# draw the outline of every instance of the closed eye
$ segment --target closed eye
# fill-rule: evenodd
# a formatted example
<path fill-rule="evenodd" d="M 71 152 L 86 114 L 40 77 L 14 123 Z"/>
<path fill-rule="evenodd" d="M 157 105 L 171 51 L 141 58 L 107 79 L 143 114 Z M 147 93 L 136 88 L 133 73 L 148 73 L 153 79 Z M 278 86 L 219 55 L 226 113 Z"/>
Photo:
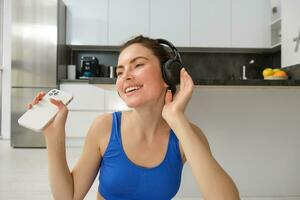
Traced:
<path fill-rule="evenodd" d="M 139 67 L 143 66 L 145 64 L 141 63 L 138 63 L 140 64 L 136 64 L 135 68 L 136 66 L 136 68 Z"/>
<path fill-rule="evenodd" d="M 116 73 L 117 77 L 122 75 L 122 72 L 118 72 Z"/>

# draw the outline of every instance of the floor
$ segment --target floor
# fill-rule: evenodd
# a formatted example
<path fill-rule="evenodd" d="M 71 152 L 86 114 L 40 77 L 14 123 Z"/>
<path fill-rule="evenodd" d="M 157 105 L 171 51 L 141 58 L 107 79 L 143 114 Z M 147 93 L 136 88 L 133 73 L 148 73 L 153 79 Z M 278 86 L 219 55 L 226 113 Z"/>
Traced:
<path fill-rule="evenodd" d="M 0 200 L 15 200 L 19 199 L 26 200 L 51 200 L 52 198 L 48 182 L 47 165 L 47 153 L 45 149 L 10 148 L 10 140 L 0 140 Z M 71 169 L 79 157 L 81 153 L 82 148 L 80 143 L 73 142 L 68 144 L 67 153 L 68 163 Z M 300 200 L 300 197 L 278 197 L 276 198 L 243 198 L 243 200 Z M 85 199 L 90 200 L 96 199 L 98 181 L 97 178 Z M 174 198 L 174 200 L 187 200 L 198 199 L 200 198 Z"/>
<path fill-rule="evenodd" d="M 48 183 L 47 154 L 46 149 L 14 148 L 10 148 L 10 140 L 0 140 L 0 200 L 15 200 L 19 199 L 26 200 L 49 200 L 53 199 L 51 195 L 50 188 Z M 67 157 L 70 168 L 75 164 L 81 153 L 82 149 L 82 143 L 75 141 L 71 141 L 67 146 Z M 98 181 L 97 178 L 85 199 L 88 200 L 92 200 L 96 199 Z M 181 200 L 178 197 L 177 200 Z M 183 200 L 189 200 L 188 198 Z"/>

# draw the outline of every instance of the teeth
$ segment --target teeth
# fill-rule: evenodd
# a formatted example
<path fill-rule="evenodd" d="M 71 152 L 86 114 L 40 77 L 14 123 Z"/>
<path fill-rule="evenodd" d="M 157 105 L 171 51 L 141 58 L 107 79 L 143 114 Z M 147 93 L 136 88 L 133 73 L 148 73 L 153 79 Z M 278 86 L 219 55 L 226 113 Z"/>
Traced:
<path fill-rule="evenodd" d="M 141 86 L 132 86 L 127 88 L 126 87 L 125 93 L 132 92 L 133 91 L 141 88 Z"/>

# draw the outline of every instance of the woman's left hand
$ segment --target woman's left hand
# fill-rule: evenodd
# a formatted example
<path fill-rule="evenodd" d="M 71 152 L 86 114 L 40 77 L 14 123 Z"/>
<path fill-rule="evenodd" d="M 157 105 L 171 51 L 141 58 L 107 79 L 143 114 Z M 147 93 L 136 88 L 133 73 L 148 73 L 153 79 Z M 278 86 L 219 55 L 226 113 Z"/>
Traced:
<path fill-rule="evenodd" d="M 191 77 L 183 67 L 180 72 L 180 88 L 178 92 L 174 95 L 174 99 L 170 90 L 167 91 L 165 97 L 165 104 L 163 108 L 162 113 L 163 118 L 167 121 L 171 119 L 173 117 L 179 114 L 179 115 L 184 114 L 184 112 L 189 101 L 192 95 L 194 83 Z"/>

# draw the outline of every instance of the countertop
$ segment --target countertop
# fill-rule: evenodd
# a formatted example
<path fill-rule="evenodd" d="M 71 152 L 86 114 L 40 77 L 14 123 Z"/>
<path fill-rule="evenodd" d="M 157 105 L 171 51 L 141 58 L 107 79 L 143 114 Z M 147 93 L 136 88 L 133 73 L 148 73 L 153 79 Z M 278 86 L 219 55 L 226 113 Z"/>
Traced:
<path fill-rule="evenodd" d="M 258 79 L 238 80 L 221 80 L 218 79 L 214 80 L 194 80 L 194 84 L 197 85 L 203 85 L 222 86 L 300 86 L 300 80 L 266 80 Z M 99 84 L 107 84 L 114 85 L 116 82 L 116 78 L 115 78 L 96 77 L 98 78 L 93 78 L 84 80 L 80 79 L 81 80 L 70 80 L 64 79 L 60 80 L 60 83 L 78 83 Z"/>

